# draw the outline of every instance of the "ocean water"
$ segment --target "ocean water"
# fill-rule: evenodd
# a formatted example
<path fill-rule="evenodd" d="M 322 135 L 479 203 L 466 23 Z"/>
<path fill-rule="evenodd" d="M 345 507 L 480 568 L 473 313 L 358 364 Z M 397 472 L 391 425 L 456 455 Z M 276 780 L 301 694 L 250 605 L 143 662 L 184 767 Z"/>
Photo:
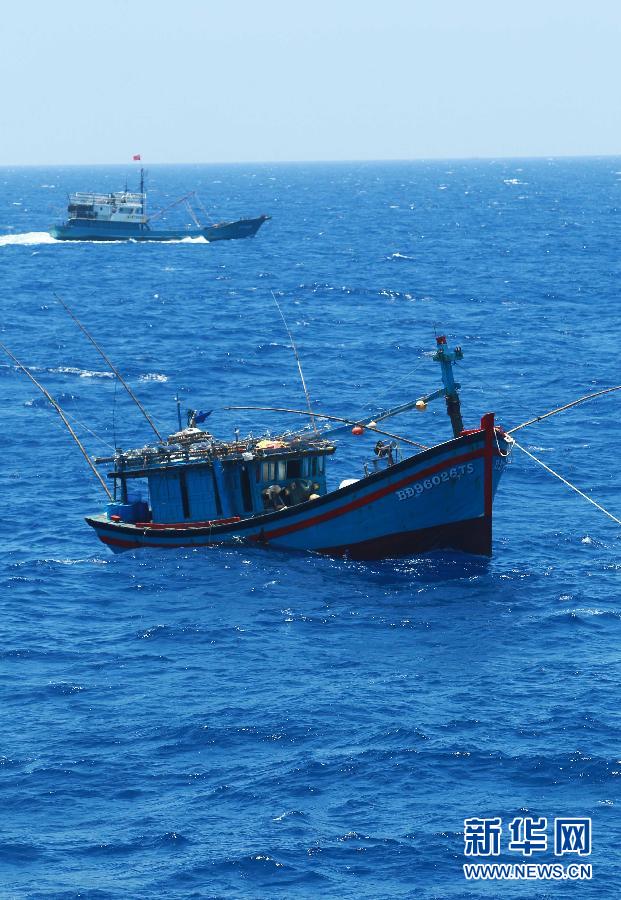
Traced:
<path fill-rule="evenodd" d="M 0 898 L 495 898 L 617 898 L 621 886 L 620 527 L 516 450 L 496 497 L 494 555 L 490 562 L 450 554 L 365 564 L 251 548 L 109 554 L 82 520 L 106 499 L 53 409 L 7 357 L 0 362 L 2 468 L 0 703 Z M 621 158 L 372 164 L 151 167 L 149 182 L 153 207 L 195 188 L 214 220 L 269 213 L 272 218 L 253 240 L 217 243 L 65 243 L 51 241 L 45 229 L 62 218 L 68 190 L 119 190 L 129 173 L 125 167 L 0 169 L 1 339 L 60 402 L 93 455 L 150 441 L 148 425 L 54 297 L 62 295 L 114 360 L 164 432 L 176 431 L 176 393 L 185 407 L 214 409 L 208 424 L 217 436 L 300 425 L 291 415 L 226 410 L 231 405 L 305 406 L 294 358 L 271 292 L 276 292 L 296 342 L 316 410 L 350 417 L 409 400 L 438 386 L 437 365 L 426 356 L 439 332 L 464 348 L 459 374 L 466 426 L 490 410 L 506 428 L 590 392 L 619 383 Z M 552 418 L 516 435 L 522 444 L 619 517 L 621 391 Z M 464 818 L 502 819 L 501 862 L 592 863 L 591 881 L 466 882 Z M 553 856 L 554 818 L 592 819 L 592 853 Z M 443 406 L 393 419 L 394 431 L 428 443 L 451 434 Z M 358 476 L 375 440 L 344 436 L 331 466 L 331 482 Z M 546 818 L 548 846 L 527 857 L 507 845 L 514 818 Z M 166 221 L 185 221 L 178 209 Z"/>

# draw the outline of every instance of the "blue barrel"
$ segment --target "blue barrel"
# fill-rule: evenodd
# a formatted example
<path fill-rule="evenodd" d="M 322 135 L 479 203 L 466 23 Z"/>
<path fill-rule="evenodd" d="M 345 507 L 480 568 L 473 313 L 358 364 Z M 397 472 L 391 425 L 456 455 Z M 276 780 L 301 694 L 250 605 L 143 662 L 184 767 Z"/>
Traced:
<path fill-rule="evenodd" d="M 111 520 L 113 516 L 118 518 L 121 522 L 132 523 L 140 521 L 148 521 L 150 517 L 148 504 L 143 500 L 138 500 L 126 503 L 118 502 L 112 502 L 107 505 L 107 518 Z"/>

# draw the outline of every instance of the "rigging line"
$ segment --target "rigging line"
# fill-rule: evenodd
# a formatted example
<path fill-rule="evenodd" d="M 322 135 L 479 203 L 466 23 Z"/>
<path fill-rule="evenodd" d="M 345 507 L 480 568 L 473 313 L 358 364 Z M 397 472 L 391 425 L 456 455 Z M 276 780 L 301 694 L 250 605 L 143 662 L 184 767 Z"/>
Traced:
<path fill-rule="evenodd" d="M 74 423 L 90 433 L 94 437 L 104 446 L 112 450 L 116 449 L 86 425 L 65 410 L 64 411 L 65 415 Z M 53 420 L 60 430 L 63 430 L 61 423 L 57 422 Z"/>
<path fill-rule="evenodd" d="M 4 344 L 0 343 L 0 348 L 5 352 L 44 395 L 58 413 L 65 424 L 68 430 L 80 449 L 87 463 L 99 481 L 111 501 L 112 495 L 101 475 L 94 465 L 82 443 L 75 433 L 62 409 L 43 385 L 38 382 L 31 373 L 14 355 Z"/>
<path fill-rule="evenodd" d="M 508 430 L 506 433 L 511 434 L 523 428 L 536 423 L 546 418 L 566 410 L 572 407 L 605 394 L 621 390 L 621 385 L 599 391 L 595 393 L 588 394 L 560 407 L 554 409 L 548 412 L 527 421 Z"/>
<path fill-rule="evenodd" d="M 56 298 L 92 344 L 96 349 L 125 388 L 140 410 L 145 418 L 160 441 L 164 441 L 162 437 L 148 413 L 133 392 L 118 370 L 92 336 L 61 297 L 55 292 L 53 293 Z"/>
<path fill-rule="evenodd" d="M 426 445 L 421 444 L 399 435 L 368 425 L 365 420 L 358 420 L 350 419 L 313 412 L 315 418 L 339 422 L 353 426 L 359 426 L 363 428 L 394 439 L 421 449 L 429 449 Z M 228 410 L 256 410 L 263 411 L 282 412 L 306 416 L 308 415 L 308 411 L 286 408 L 281 408 L 257 406 L 231 406 L 224 408 Z"/>
<path fill-rule="evenodd" d="M 372 400 L 367 400 L 367 403 L 374 406 L 384 397 L 388 394 L 393 391 L 396 386 L 400 384 L 408 378 L 415 372 L 416 372 L 418 367 L 416 367 L 403 375 L 395 381 L 388 387 L 379 394 Z"/>
<path fill-rule="evenodd" d="M 205 216 L 207 222 L 212 221 L 212 217 L 206 209 L 199 196 L 195 193 L 195 201 Z"/>
<path fill-rule="evenodd" d="M 192 191 L 187 194 L 179 198 L 167 206 L 162 209 L 155 212 L 152 215 L 148 216 L 148 220 L 151 221 L 161 216 L 169 210 L 185 201 L 189 200 L 194 194 L 194 191 Z"/>
<path fill-rule="evenodd" d="M 189 200 L 186 199 L 185 205 L 188 212 L 195 224 L 198 229 L 200 229 L 203 227 L 194 212 L 190 204 Z"/>
<path fill-rule="evenodd" d="M 111 449 L 115 449 L 112 444 L 109 443 L 103 438 L 95 432 L 88 426 L 85 423 L 78 419 L 73 415 L 65 411 L 65 415 L 74 422 L 74 423 L 90 433 L 94 437 L 103 445 Z M 115 382 L 116 385 L 116 379 Z"/>
<path fill-rule="evenodd" d="M 615 516 L 599 504 L 568 481 L 558 473 L 553 470 L 514 440 L 514 445 L 524 452 L 528 456 L 540 465 L 548 472 L 557 478 L 566 485 L 618 524 L 621 525 L 621 520 Z"/>
<path fill-rule="evenodd" d="M 284 315 L 273 290 L 271 290 L 271 293 L 291 342 L 298 368 L 307 404 L 311 425 L 314 431 L 318 431 L 316 425 L 309 394 L 304 377 L 296 345 Z"/>

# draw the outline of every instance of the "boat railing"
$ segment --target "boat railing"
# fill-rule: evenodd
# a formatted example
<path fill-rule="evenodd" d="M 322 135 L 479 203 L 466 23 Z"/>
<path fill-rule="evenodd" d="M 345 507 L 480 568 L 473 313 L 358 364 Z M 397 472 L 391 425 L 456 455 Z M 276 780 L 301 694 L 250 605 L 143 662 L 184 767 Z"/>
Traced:
<path fill-rule="evenodd" d="M 98 457 L 94 460 L 96 464 L 104 464 L 114 462 L 120 471 L 156 469 L 173 464 L 186 464 L 193 461 L 206 462 L 215 459 L 232 462 L 239 462 L 254 458 L 260 459 L 275 459 L 297 455 L 305 456 L 320 453 L 333 453 L 335 448 L 328 442 L 309 443 L 305 446 L 295 446 L 287 445 L 277 449 L 259 449 L 253 441 L 232 444 L 206 442 L 196 442 L 189 446 L 173 445 L 155 447 L 151 446 L 122 452 L 114 456 Z"/>
<path fill-rule="evenodd" d="M 380 440 L 376 446 L 375 451 L 375 456 L 363 463 L 365 477 L 390 467 L 402 461 L 403 457 L 401 449 L 395 441 L 391 442 L 384 442 Z"/>
<path fill-rule="evenodd" d="M 85 192 L 76 192 L 69 195 L 69 202 L 82 205 L 97 204 L 107 205 L 121 203 L 126 203 L 138 205 L 142 205 L 145 199 L 146 194 L 126 192 L 120 192 L 105 194 L 101 194 Z"/>

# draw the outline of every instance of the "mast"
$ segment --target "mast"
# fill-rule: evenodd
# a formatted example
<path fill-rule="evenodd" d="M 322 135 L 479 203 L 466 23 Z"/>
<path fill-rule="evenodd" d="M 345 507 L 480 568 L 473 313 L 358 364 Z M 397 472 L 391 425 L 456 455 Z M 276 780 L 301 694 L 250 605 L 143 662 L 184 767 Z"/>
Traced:
<path fill-rule="evenodd" d="M 454 437 L 458 437 L 463 430 L 463 422 L 461 414 L 460 400 L 458 392 L 460 385 L 455 381 L 453 373 L 453 363 L 464 358 L 461 347 L 455 347 L 453 351 L 447 351 L 447 337 L 442 335 L 436 337 L 437 349 L 432 358 L 440 363 L 443 387 L 423 397 L 416 401 L 416 408 L 422 411 L 426 409 L 428 402 L 441 396 L 445 397 L 446 407 L 451 423 Z"/>
<path fill-rule="evenodd" d="M 142 213 L 143 217 L 146 216 L 146 207 L 144 189 L 144 169 L 141 165 L 140 174 L 140 187 L 141 199 Z"/>
<path fill-rule="evenodd" d="M 463 423 L 460 406 L 460 400 L 458 392 L 459 385 L 455 382 L 453 374 L 453 363 L 463 358 L 462 348 L 456 347 L 451 353 L 446 349 L 447 341 L 445 336 L 438 336 L 436 339 L 438 348 L 433 358 L 440 363 L 444 388 L 446 407 L 451 423 L 454 437 L 458 437 L 463 430 Z"/>

